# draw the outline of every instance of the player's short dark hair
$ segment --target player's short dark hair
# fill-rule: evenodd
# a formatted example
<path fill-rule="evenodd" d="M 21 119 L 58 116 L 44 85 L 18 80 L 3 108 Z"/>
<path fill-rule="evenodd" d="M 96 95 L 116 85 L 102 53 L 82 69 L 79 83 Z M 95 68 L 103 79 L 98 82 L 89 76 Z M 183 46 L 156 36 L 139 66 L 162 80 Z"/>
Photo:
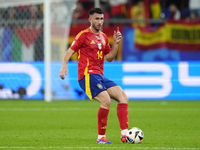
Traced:
<path fill-rule="evenodd" d="M 100 8 L 94 8 L 89 11 L 89 16 L 93 15 L 95 13 L 100 14 L 104 14 L 103 10 Z"/>

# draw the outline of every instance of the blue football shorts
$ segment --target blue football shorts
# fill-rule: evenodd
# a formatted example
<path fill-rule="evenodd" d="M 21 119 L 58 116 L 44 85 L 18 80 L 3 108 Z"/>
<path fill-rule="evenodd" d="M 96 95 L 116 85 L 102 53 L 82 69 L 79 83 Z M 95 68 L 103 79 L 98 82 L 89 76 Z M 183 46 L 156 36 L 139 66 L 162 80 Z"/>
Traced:
<path fill-rule="evenodd" d="M 113 86 L 114 86 L 118 85 L 114 82 L 110 80 L 104 76 L 99 74 L 88 74 L 84 76 L 83 79 L 79 80 L 79 84 L 80 86 L 85 92 L 90 99 L 93 100 L 93 98 L 99 94 L 100 92 L 104 91 Z"/>

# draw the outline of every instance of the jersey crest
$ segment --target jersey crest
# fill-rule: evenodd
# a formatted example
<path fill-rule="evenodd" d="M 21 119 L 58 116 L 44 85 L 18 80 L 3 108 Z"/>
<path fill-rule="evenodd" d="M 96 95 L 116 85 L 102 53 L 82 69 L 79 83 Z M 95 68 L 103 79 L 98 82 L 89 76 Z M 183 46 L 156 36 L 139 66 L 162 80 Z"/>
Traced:
<path fill-rule="evenodd" d="M 102 49 L 102 44 L 100 43 L 98 43 L 98 48 L 101 49 Z"/>

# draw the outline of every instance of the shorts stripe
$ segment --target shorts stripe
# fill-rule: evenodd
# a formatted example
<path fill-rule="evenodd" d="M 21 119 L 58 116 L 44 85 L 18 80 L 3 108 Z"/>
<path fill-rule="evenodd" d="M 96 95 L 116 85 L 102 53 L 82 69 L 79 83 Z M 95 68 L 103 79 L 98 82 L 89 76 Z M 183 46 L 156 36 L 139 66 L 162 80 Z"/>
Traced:
<path fill-rule="evenodd" d="M 89 60 L 87 58 L 87 68 L 86 66 L 84 74 L 85 76 L 85 91 L 88 97 L 92 100 L 92 95 L 90 87 L 90 75 L 88 73 Z"/>
<path fill-rule="evenodd" d="M 90 87 L 90 76 L 91 75 L 87 74 L 85 76 L 85 91 L 89 98 L 92 100 L 92 95 Z"/>

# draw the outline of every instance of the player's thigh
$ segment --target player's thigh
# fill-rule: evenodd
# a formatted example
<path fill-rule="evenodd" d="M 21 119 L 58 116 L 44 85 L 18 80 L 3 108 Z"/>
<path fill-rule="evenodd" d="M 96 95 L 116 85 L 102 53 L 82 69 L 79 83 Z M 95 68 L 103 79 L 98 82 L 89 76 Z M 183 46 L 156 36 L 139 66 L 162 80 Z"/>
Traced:
<path fill-rule="evenodd" d="M 107 91 L 103 91 L 101 92 L 97 95 L 94 97 L 94 99 L 100 102 L 101 106 L 102 107 L 108 109 L 109 109 L 111 104 L 111 100 L 109 95 Z"/>
<path fill-rule="evenodd" d="M 107 91 L 109 95 L 109 96 L 120 103 L 128 103 L 128 97 L 127 96 L 120 86 L 115 86 L 108 88 Z"/>

